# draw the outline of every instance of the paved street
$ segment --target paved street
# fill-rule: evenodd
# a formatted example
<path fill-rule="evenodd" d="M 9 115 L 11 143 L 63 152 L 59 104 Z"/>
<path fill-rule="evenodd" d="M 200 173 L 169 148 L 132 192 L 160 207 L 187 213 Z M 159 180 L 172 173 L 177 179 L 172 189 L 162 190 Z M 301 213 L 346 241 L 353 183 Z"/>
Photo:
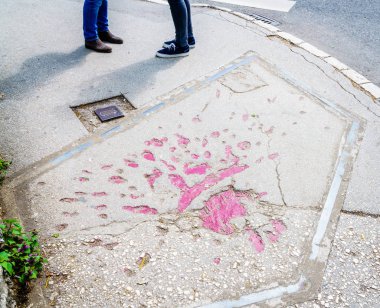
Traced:
<path fill-rule="evenodd" d="M 324 1 L 322 0 L 298 0 L 289 12 L 282 12 L 275 10 L 276 6 L 273 6 L 273 10 L 258 8 L 250 8 L 248 7 L 228 4 L 229 0 L 221 2 L 215 2 L 204 0 L 197 0 L 194 2 L 205 3 L 211 3 L 215 5 L 227 7 L 237 11 L 248 14 L 255 13 L 273 19 L 281 23 L 279 28 L 295 35 L 339 59 L 359 72 L 378 85 L 380 85 L 380 61 L 378 55 L 380 48 L 380 25 L 378 21 L 380 9 L 380 2 L 368 0 L 363 1 L 357 0 L 346 2 L 335 0 Z M 278 7 L 282 7 L 282 3 L 287 1 L 278 0 Z M 254 4 L 261 1 L 252 1 Z M 277 1 L 272 1 L 275 5 Z M 230 1 L 234 4 L 234 0 Z"/>
<path fill-rule="evenodd" d="M 380 240 L 378 175 L 380 171 L 380 108 L 372 97 L 346 76 L 350 71 L 334 59 L 300 42 L 290 44 L 291 36 L 265 28 L 228 12 L 202 7 L 193 7 L 193 21 L 197 34 L 197 46 L 187 58 L 172 60 L 154 58 L 155 51 L 174 34 L 168 6 L 136 0 L 110 2 L 111 30 L 125 38 L 125 45 L 114 45 L 112 54 L 97 54 L 84 49 L 81 28 L 82 1 L 38 0 L 31 5 L 23 0 L 5 1 L 0 40 L 10 42 L 0 51 L 1 65 L 0 91 L 6 96 L 0 102 L 0 152 L 13 162 L 9 177 L 0 190 L 0 202 L 9 217 L 18 216 L 27 228 L 37 228 L 49 262 L 44 273 L 29 296 L 29 304 L 35 307 L 249 307 L 377 307 L 380 295 Z M 113 103 L 126 104 L 124 118 L 104 124 L 95 121 L 86 104 L 100 101 L 103 107 L 109 97 Z M 19 25 L 18 40 L 8 40 L 15 23 Z M 41 22 L 35 25 L 27 16 L 38 16 Z"/>

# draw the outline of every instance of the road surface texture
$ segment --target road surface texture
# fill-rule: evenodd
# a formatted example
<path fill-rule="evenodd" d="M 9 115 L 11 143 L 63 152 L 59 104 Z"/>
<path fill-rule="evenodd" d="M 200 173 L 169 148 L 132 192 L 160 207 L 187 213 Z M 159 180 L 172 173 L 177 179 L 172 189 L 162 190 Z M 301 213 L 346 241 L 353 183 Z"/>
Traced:
<path fill-rule="evenodd" d="M 375 84 L 380 85 L 380 60 L 378 56 L 380 48 L 380 23 L 378 22 L 380 11 L 380 1 L 375 1 L 367 0 L 363 1 L 357 0 L 346 2 L 335 0 L 328 1 L 320 0 L 298 0 L 289 12 L 284 12 L 247 7 L 229 4 L 227 0 L 222 3 L 204 0 L 197 0 L 194 2 L 203 3 L 208 3 L 220 6 L 227 7 L 236 11 L 248 14 L 258 14 L 280 22 L 279 28 L 295 35 L 337 58 L 365 76 Z M 287 1 L 280 0 L 276 2 L 282 3 Z M 251 1 L 254 3 L 258 1 Z"/>
<path fill-rule="evenodd" d="M 158 306 L 197 307 L 279 306 L 316 307 L 375 306 L 379 301 L 379 214 L 380 193 L 378 189 L 380 109 L 374 100 L 328 63 L 259 26 L 229 13 L 207 8 L 193 8 L 194 25 L 197 30 L 197 45 L 188 58 L 170 61 L 154 58 L 154 53 L 173 33 L 168 6 L 138 1 L 121 1 L 110 3 L 111 31 L 123 35 L 126 44 L 113 47 L 113 53 L 108 55 L 92 53 L 84 49 L 80 30 L 82 2 L 65 0 L 25 2 L 4 1 L 1 40 L 9 42 L 1 53 L 1 90 L 6 96 L 0 103 L 1 125 L 0 150 L 14 160 L 12 174 L 1 189 L 1 201 L 9 216 L 18 216 L 28 228 L 38 228 L 50 264 L 30 295 L 30 303 L 38 307 L 121 307 Z M 71 108 L 116 96 L 128 100 L 134 107 L 125 118 L 88 131 Z M 10 37 L 16 23 L 20 31 Z M 26 16 L 36 16 L 40 22 L 36 23 Z"/>

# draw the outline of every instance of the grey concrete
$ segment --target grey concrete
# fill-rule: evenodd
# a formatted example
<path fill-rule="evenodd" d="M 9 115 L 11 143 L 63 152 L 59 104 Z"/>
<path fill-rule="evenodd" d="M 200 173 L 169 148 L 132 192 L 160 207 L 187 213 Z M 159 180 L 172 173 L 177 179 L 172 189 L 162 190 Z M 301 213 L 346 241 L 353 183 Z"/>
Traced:
<path fill-rule="evenodd" d="M 5 93 L 5 99 L 0 101 L 0 150 L 3 156 L 14 161 L 12 171 L 19 171 L 81 137 L 87 136 L 87 132 L 68 107 L 122 93 L 127 95 L 137 107 L 142 108 L 173 89 L 189 81 L 204 75 L 240 56 L 251 49 L 282 71 L 283 77 L 291 80 L 292 76 L 316 95 L 333 102 L 361 117 L 366 124 L 357 159 L 353 166 L 352 177 L 344 179 L 349 186 L 344 207 L 346 211 L 355 211 L 364 216 L 368 212 L 375 216 L 379 214 L 378 202 L 380 194 L 377 183 L 380 153 L 377 149 L 380 108 L 365 94 L 353 86 L 349 80 L 326 63 L 302 50 L 271 37 L 267 37 L 268 32 L 237 17 L 209 9 L 194 9 L 194 25 L 198 45 L 188 58 L 174 61 L 164 61 L 153 58 L 155 50 L 160 47 L 163 40 L 174 36 L 168 7 L 134 1 L 110 2 L 111 30 L 127 39 L 125 45 L 115 46 L 112 55 L 101 55 L 85 51 L 82 46 L 81 27 L 81 3 L 77 1 L 34 1 L 32 5 L 27 1 L 2 1 L 1 31 L 0 38 L 7 43 L 0 53 L 2 60 L 0 64 L 0 91 Z M 67 273 L 73 263 L 62 260 L 68 268 L 56 268 L 57 272 Z M 332 255 L 331 263 L 338 264 L 336 271 L 344 270 L 343 264 L 337 263 L 337 257 Z M 335 283 L 333 276 L 326 276 L 326 288 Z M 366 219 L 368 229 L 375 228 L 376 220 Z M 109 275 L 104 262 L 99 264 L 105 277 Z M 74 241 L 66 244 L 82 248 L 79 242 Z M 56 301 L 57 294 L 51 293 L 49 300 Z M 374 296 L 370 292 L 368 302 L 374 302 Z M 25 221 L 33 222 L 26 212 Z M 29 16 L 38 16 L 38 24 Z M 82 292 L 78 283 L 79 296 L 86 296 Z M 52 249 L 65 246 L 64 241 Z M 347 302 L 355 304 L 355 298 Z M 24 173 L 21 178 L 27 177 L 29 173 Z M 113 242 L 107 238 L 105 244 Z M 102 253 L 103 245 L 97 253 Z"/>
<path fill-rule="evenodd" d="M 380 25 L 378 21 L 380 9 L 380 1 L 367 0 L 363 1 L 359 0 L 344 2 L 337 0 L 329 1 L 317 0 L 298 0 L 292 9 L 287 13 L 238 6 L 204 0 L 196 0 L 193 2 L 208 3 L 230 8 L 236 11 L 248 14 L 255 13 L 278 21 L 282 24 L 278 27 L 284 31 L 291 33 L 312 44 L 324 51 L 337 58 L 341 61 L 360 73 L 376 84 L 380 86 L 380 61 L 378 55 L 378 51 L 380 48 Z"/>

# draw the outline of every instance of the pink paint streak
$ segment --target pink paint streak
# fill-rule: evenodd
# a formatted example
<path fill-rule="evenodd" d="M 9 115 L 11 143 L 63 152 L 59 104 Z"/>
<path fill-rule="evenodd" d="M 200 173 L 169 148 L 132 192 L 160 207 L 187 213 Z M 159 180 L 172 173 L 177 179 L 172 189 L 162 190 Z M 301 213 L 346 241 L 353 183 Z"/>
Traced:
<path fill-rule="evenodd" d="M 206 147 L 207 143 L 208 145 L 208 141 L 205 137 L 202 142 L 202 147 Z"/>
<path fill-rule="evenodd" d="M 217 257 L 213 259 L 213 262 L 217 265 L 219 265 L 221 261 L 221 258 L 219 257 Z"/>
<path fill-rule="evenodd" d="M 200 217 L 203 222 L 204 227 L 218 233 L 225 234 L 230 234 L 234 231 L 233 227 L 230 223 L 231 219 L 238 217 L 244 216 L 246 214 L 246 210 L 233 190 L 229 190 L 220 193 L 212 197 L 207 201 L 205 203 L 206 205 L 200 213 Z"/>
<path fill-rule="evenodd" d="M 181 196 L 178 203 L 178 211 L 182 212 L 190 205 L 193 200 L 197 197 L 204 191 L 217 184 L 226 178 L 230 177 L 241 172 L 245 170 L 250 167 L 247 165 L 234 165 L 224 169 L 220 170 L 214 174 L 209 175 L 202 181 L 198 183 L 191 187 L 189 187 L 181 176 L 173 174 L 169 174 L 169 178 L 172 184 L 181 190 Z"/>
<path fill-rule="evenodd" d="M 269 155 L 268 154 L 268 158 L 271 160 L 274 160 L 279 157 L 279 153 L 275 152 L 277 153 L 273 153 Z"/>
<path fill-rule="evenodd" d="M 199 157 L 199 155 L 197 154 L 191 154 L 191 157 L 194 159 L 198 159 Z"/>
<path fill-rule="evenodd" d="M 256 199 L 260 199 L 268 194 L 267 192 L 261 192 L 256 195 Z"/>
<path fill-rule="evenodd" d="M 174 156 L 172 156 L 171 159 L 171 161 L 175 162 L 173 163 L 178 163 L 180 161 L 179 158 L 178 158 Z"/>
<path fill-rule="evenodd" d="M 145 158 L 147 160 L 151 161 L 155 161 L 155 157 L 153 153 L 147 150 L 145 150 L 142 154 L 143 158 Z"/>
<path fill-rule="evenodd" d="M 154 208 L 152 208 L 146 205 L 135 206 L 131 206 L 127 205 L 128 206 L 123 206 L 122 209 L 133 213 L 143 214 L 152 215 L 158 214 L 158 211 Z"/>
<path fill-rule="evenodd" d="M 95 192 L 91 194 L 93 195 L 91 196 L 98 197 L 106 196 L 109 195 L 105 192 Z"/>
<path fill-rule="evenodd" d="M 107 164 L 109 165 L 102 165 L 101 168 L 103 170 L 108 170 L 112 168 L 114 166 L 111 164 Z"/>
<path fill-rule="evenodd" d="M 273 243 L 277 242 L 282 233 L 283 233 L 286 231 L 286 227 L 284 223 L 280 220 L 272 220 L 271 223 L 274 230 L 274 232 L 268 232 L 267 235 L 269 240 Z"/>
<path fill-rule="evenodd" d="M 166 161 L 161 159 L 160 161 L 167 167 L 169 171 L 175 171 L 176 169 L 176 167 L 170 164 Z"/>
<path fill-rule="evenodd" d="M 88 182 L 89 180 L 89 178 L 85 177 L 80 177 L 77 179 L 81 182 Z"/>
<path fill-rule="evenodd" d="M 256 251 L 256 252 L 260 253 L 264 251 L 265 247 L 265 245 L 261 236 L 255 231 L 250 228 L 247 228 L 246 230 L 249 235 L 249 240 Z"/>
<path fill-rule="evenodd" d="M 152 145 L 156 147 L 162 147 L 165 141 L 166 143 L 168 139 L 165 137 L 164 137 L 160 139 L 156 138 L 153 138 L 150 140 L 143 142 L 146 143 L 144 144 L 148 146 Z"/>
<path fill-rule="evenodd" d="M 176 149 L 176 147 L 170 147 L 169 150 L 170 152 L 174 152 Z"/>
<path fill-rule="evenodd" d="M 176 133 L 177 138 L 177 142 L 180 147 L 182 147 L 186 148 L 189 143 L 190 143 L 190 139 L 187 138 L 181 135 L 177 134 Z"/>
<path fill-rule="evenodd" d="M 211 153 L 209 151 L 205 151 L 204 153 L 204 157 L 207 159 L 211 158 Z"/>
<path fill-rule="evenodd" d="M 132 168 L 136 168 L 140 165 L 134 161 L 126 159 L 124 159 L 125 164 L 130 167 Z"/>
<path fill-rule="evenodd" d="M 145 175 L 150 186 L 152 189 L 154 186 L 154 184 L 157 179 L 162 176 L 163 173 L 158 169 L 154 169 L 152 173 L 153 174 Z"/>
<path fill-rule="evenodd" d="M 105 204 L 102 204 L 98 205 L 94 208 L 97 210 L 103 210 L 107 209 L 107 205 Z"/>
<path fill-rule="evenodd" d="M 251 148 L 251 143 L 248 141 L 244 141 L 237 144 L 237 146 L 242 150 L 247 150 Z"/>
<path fill-rule="evenodd" d="M 215 131 L 211 133 L 211 137 L 216 138 L 218 138 L 220 136 L 220 132 L 216 131 Z"/>
<path fill-rule="evenodd" d="M 189 163 L 186 163 L 184 166 L 184 171 L 186 175 L 194 174 L 198 174 L 201 175 L 206 173 L 207 169 L 208 169 L 212 168 L 206 163 L 203 163 L 195 166 L 193 167 L 189 167 Z"/>
<path fill-rule="evenodd" d="M 114 184 L 121 184 L 125 183 L 125 179 L 120 176 L 112 176 L 109 178 L 109 182 L 113 183 Z"/>
<path fill-rule="evenodd" d="M 130 194 L 130 196 L 132 199 L 136 199 L 140 198 L 140 196 L 132 194 Z"/>

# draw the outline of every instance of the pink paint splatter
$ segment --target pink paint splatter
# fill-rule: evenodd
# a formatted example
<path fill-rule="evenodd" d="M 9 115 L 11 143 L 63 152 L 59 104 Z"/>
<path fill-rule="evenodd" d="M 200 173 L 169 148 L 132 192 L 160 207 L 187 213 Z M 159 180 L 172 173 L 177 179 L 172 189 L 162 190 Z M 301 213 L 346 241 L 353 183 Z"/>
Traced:
<path fill-rule="evenodd" d="M 198 115 L 192 119 L 192 122 L 197 123 L 201 122 L 201 120 Z"/>
<path fill-rule="evenodd" d="M 81 182 L 88 182 L 89 180 L 89 178 L 87 177 L 80 177 L 77 179 Z"/>
<path fill-rule="evenodd" d="M 172 156 L 171 159 L 171 161 L 175 162 L 173 163 L 178 163 L 180 161 L 179 158 L 178 158 L 174 156 Z"/>
<path fill-rule="evenodd" d="M 246 210 L 233 190 L 230 190 L 219 193 L 218 195 L 212 196 L 209 200 L 205 202 L 206 205 L 200 213 L 200 217 L 203 222 L 204 227 L 218 233 L 225 234 L 230 234 L 234 231 L 233 227 L 230 223 L 231 219 L 238 217 L 244 216 L 246 214 Z"/>
<path fill-rule="evenodd" d="M 211 133 L 211 137 L 216 138 L 218 138 L 220 136 L 220 132 L 216 131 L 215 131 Z"/>
<path fill-rule="evenodd" d="M 250 228 L 247 228 L 246 230 L 249 235 L 249 240 L 256 251 L 256 252 L 260 253 L 264 251 L 265 247 L 265 245 L 261 236 L 255 231 Z"/>
<path fill-rule="evenodd" d="M 82 170 L 83 173 L 87 174 L 91 174 L 93 173 L 87 170 Z"/>
<path fill-rule="evenodd" d="M 242 117 L 242 119 L 244 122 L 248 120 L 249 119 L 249 115 L 247 114 L 243 114 Z"/>
<path fill-rule="evenodd" d="M 277 153 L 273 153 L 269 155 L 268 154 L 268 158 L 271 160 L 273 160 L 279 157 L 279 153 L 275 152 Z"/>
<path fill-rule="evenodd" d="M 169 150 L 170 152 L 174 152 L 176 149 L 176 147 L 170 147 Z"/>
<path fill-rule="evenodd" d="M 209 151 L 205 151 L 204 153 L 204 157 L 207 159 L 211 158 L 211 153 Z"/>
<path fill-rule="evenodd" d="M 75 192 L 75 195 L 79 196 L 83 196 L 88 194 L 85 192 Z"/>
<path fill-rule="evenodd" d="M 94 208 L 97 210 L 103 210 L 107 209 L 108 206 L 105 204 L 102 204 L 98 205 Z"/>
<path fill-rule="evenodd" d="M 107 164 L 109 165 L 102 165 L 101 168 L 103 170 L 108 170 L 112 168 L 114 166 L 111 164 Z"/>
<path fill-rule="evenodd" d="M 140 165 L 134 161 L 128 160 L 129 159 L 124 159 L 125 164 L 130 167 L 132 168 L 136 168 Z"/>
<path fill-rule="evenodd" d="M 255 198 L 258 199 L 260 199 L 268 194 L 267 192 L 261 192 L 257 194 Z"/>
<path fill-rule="evenodd" d="M 140 196 L 132 194 L 130 194 L 130 196 L 132 199 L 136 199 L 140 198 Z"/>
<path fill-rule="evenodd" d="M 201 175 L 206 173 L 207 169 L 208 169 L 212 168 L 206 163 L 203 163 L 195 166 L 193 167 L 189 167 L 189 163 L 186 163 L 184 166 L 184 170 L 185 174 L 189 175 L 192 174 L 197 174 Z"/>
<path fill-rule="evenodd" d="M 238 157 L 232 153 L 232 147 L 227 145 L 225 148 L 225 151 L 227 160 L 232 160 L 233 163 L 236 164 L 238 163 L 240 159 L 238 158 L 240 157 Z"/>
<path fill-rule="evenodd" d="M 177 134 L 176 133 L 177 138 L 177 142 L 180 147 L 186 148 L 189 143 L 190 143 L 190 139 L 187 138 L 181 135 Z"/>
<path fill-rule="evenodd" d="M 109 178 L 109 182 L 113 183 L 114 184 L 121 184 L 125 183 L 125 179 L 120 176 L 112 176 Z"/>
<path fill-rule="evenodd" d="M 166 142 L 168 139 L 165 137 L 164 137 L 160 139 L 156 138 L 152 138 L 151 140 L 143 142 L 146 143 L 144 144 L 148 146 L 152 145 L 156 147 L 162 147 L 165 141 Z"/>
<path fill-rule="evenodd" d="M 108 194 L 105 192 L 94 192 L 93 191 L 92 196 L 97 197 L 107 196 Z"/>
<path fill-rule="evenodd" d="M 143 158 L 145 158 L 147 160 L 151 161 L 155 161 L 155 157 L 153 153 L 147 150 L 145 150 L 142 154 Z"/>
<path fill-rule="evenodd" d="M 175 171 L 176 169 L 176 167 L 170 164 L 166 161 L 161 159 L 160 161 L 167 167 L 169 171 Z"/>
<path fill-rule="evenodd" d="M 71 203 L 79 201 L 77 198 L 63 198 L 58 201 L 62 202 Z"/>
<path fill-rule="evenodd" d="M 213 262 L 217 265 L 219 265 L 221 261 L 221 258 L 219 257 L 217 257 L 213 259 Z"/>
<path fill-rule="evenodd" d="M 154 169 L 152 173 L 153 174 L 149 174 L 145 175 L 150 186 L 152 189 L 154 186 L 154 184 L 157 179 L 162 176 L 163 173 L 158 169 Z"/>
<path fill-rule="evenodd" d="M 217 184 L 221 181 L 227 178 L 244 171 L 250 166 L 246 165 L 234 165 L 227 168 L 219 170 L 219 171 L 213 174 L 208 175 L 204 180 L 190 187 L 187 185 L 182 177 L 178 175 L 172 174 L 169 175 L 169 178 L 172 184 L 181 190 L 181 196 L 178 203 L 178 211 L 182 212 L 190 205 L 193 200 L 197 197 L 204 191 Z"/>
<path fill-rule="evenodd" d="M 251 148 L 251 143 L 248 141 L 244 141 L 237 144 L 237 146 L 242 150 L 247 150 Z"/>
<path fill-rule="evenodd" d="M 197 154 L 191 154 L 191 157 L 194 159 L 198 159 L 199 157 L 199 155 Z"/>
<path fill-rule="evenodd" d="M 268 238 L 272 243 L 277 242 L 281 234 L 285 232 L 286 228 L 285 224 L 280 220 L 276 220 L 278 219 L 274 220 L 271 220 L 271 223 L 273 227 L 274 231 L 275 232 L 268 232 L 267 234 Z"/>
<path fill-rule="evenodd" d="M 144 214 L 153 215 L 158 214 L 158 211 L 154 208 L 152 208 L 146 205 L 135 206 L 131 206 L 127 205 L 128 206 L 123 206 L 122 209 L 133 213 Z"/>
<path fill-rule="evenodd" d="M 202 142 L 202 147 L 206 147 L 207 143 L 208 145 L 208 141 L 205 137 Z"/>

